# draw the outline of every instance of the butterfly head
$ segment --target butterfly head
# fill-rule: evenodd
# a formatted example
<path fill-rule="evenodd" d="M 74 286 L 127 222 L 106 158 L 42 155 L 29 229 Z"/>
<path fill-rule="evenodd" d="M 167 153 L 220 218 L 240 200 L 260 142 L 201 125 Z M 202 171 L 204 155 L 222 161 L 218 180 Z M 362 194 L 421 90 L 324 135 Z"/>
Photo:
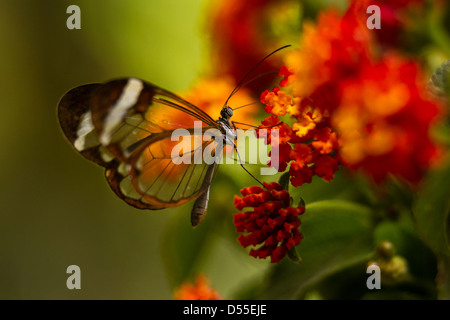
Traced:
<path fill-rule="evenodd" d="M 233 111 L 230 107 L 226 106 L 221 110 L 221 118 L 223 118 L 225 120 L 229 120 L 233 115 Z"/>

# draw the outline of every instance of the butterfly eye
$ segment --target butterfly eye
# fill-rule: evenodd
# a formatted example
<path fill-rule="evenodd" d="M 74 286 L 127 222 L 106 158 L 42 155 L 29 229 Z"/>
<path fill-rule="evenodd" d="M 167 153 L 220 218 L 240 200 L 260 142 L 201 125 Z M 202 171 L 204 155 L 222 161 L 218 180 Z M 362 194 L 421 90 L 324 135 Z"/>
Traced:
<path fill-rule="evenodd" d="M 224 118 L 228 119 L 233 116 L 233 110 L 231 108 L 227 106 L 228 107 L 223 108 L 221 111 L 221 116 Z"/>

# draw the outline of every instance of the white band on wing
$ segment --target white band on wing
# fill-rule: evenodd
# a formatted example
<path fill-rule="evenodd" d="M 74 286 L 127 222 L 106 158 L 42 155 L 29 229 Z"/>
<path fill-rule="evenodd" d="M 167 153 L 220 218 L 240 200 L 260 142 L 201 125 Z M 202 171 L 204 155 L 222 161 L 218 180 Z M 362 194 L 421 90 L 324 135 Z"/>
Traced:
<path fill-rule="evenodd" d="M 104 145 L 108 145 L 111 141 L 112 135 L 116 127 L 120 124 L 124 117 L 131 107 L 135 105 L 144 86 L 142 81 L 138 79 L 134 78 L 130 78 L 125 86 L 121 95 L 117 101 L 111 109 L 105 119 L 103 131 L 100 137 L 100 142 Z"/>

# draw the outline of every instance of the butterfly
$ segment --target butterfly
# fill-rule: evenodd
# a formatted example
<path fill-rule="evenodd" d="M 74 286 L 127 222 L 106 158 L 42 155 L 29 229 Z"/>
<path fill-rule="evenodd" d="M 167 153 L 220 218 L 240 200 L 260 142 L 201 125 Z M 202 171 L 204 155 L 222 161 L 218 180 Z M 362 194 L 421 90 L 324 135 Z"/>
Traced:
<path fill-rule="evenodd" d="M 259 62 L 239 83 L 225 102 L 218 119 L 214 119 L 204 111 L 174 93 L 137 78 L 124 78 L 101 83 L 95 83 L 78 86 L 65 93 L 58 105 L 58 117 L 60 126 L 64 134 L 77 152 L 89 160 L 105 168 L 105 178 L 117 196 L 131 206 L 141 209 L 157 210 L 182 205 L 195 199 L 191 214 L 191 223 L 194 227 L 202 221 L 207 210 L 210 186 L 217 170 L 219 161 L 201 161 L 206 150 L 217 160 L 222 155 L 224 146 L 231 146 L 236 150 L 236 123 L 231 120 L 233 109 L 228 106 L 228 100 L 244 85 L 244 79 L 263 61 L 286 46 L 274 51 Z M 183 148 L 178 155 L 182 161 L 174 161 L 173 151 L 178 142 L 173 137 L 175 132 L 182 132 L 190 136 L 182 141 L 194 142 Z M 215 130 L 216 134 L 205 138 L 207 132 Z M 241 163 L 241 167 L 259 182 Z"/>

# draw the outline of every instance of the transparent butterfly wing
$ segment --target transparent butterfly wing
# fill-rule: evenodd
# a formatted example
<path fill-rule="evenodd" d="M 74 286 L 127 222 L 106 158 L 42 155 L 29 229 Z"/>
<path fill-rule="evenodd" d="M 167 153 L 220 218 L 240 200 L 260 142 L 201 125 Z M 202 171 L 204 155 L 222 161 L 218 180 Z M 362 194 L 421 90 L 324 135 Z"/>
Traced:
<path fill-rule="evenodd" d="M 62 99 L 58 108 L 60 123 L 66 136 L 80 154 L 92 161 L 106 168 L 106 177 L 111 187 L 118 196 L 129 204 L 142 209 L 159 209 L 180 205 L 198 197 L 206 189 L 202 182 L 205 176 L 208 164 L 203 161 L 203 154 L 210 149 L 220 153 L 216 140 L 203 141 L 205 129 L 218 128 L 217 122 L 201 110 L 172 93 L 138 79 L 130 78 L 116 80 L 103 84 L 84 85 L 71 90 Z M 172 149 L 180 142 L 172 138 L 175 132 L 180 137 L 176 130 L 190 134 L 187 139 L 182 133 L 184 146 L 180 150 L 183 163 L 173 163 L 172 158 Z M 188 143 L 201 140 L 200 144 Z"/>

